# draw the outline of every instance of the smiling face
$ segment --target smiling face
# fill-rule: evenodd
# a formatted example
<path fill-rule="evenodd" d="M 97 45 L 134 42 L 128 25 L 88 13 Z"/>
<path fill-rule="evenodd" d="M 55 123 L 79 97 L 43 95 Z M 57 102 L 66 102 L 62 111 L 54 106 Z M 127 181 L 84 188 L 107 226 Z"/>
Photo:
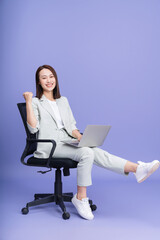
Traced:
<path fill-rule="evenodd" d="M 56 86 L 56 80 L 52 72 L 48 69 L 45 68 L 43 69 L 39 72 L 39 83 L 41 86 L 43 90 L 43 94 L 44 93 L 52 92 L 53 90 Z"/>

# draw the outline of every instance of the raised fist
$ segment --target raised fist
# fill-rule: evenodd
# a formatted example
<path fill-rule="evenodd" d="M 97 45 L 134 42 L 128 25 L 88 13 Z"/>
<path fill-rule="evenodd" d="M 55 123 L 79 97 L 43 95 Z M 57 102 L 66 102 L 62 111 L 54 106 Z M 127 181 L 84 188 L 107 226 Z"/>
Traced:
<path fill-rule="evenodd" d="M 32 102 L 33 93 L 31 92 L 24 92 L 23 95 L 26 102 Z"/>

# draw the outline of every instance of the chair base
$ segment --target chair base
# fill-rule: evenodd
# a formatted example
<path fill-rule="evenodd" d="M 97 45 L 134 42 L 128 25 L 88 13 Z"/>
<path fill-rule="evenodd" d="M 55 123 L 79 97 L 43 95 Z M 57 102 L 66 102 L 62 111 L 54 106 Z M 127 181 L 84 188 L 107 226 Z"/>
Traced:
<path fill-rule="evenodd" d="M 64 194 L 57 196 L 56 196 L 53 194 L 36 194 L 34 195 L 35 199 L 34 201 L 27 203 L 25 208 L 22 209 L 22 213 L 25 214 L 27 214 L 29 212 L 29 208 L 33 206 L 37 206 L 42 204 L 51 203 L 49 202 L 54 202 L 58 205 L 59 205 L 63 213 L 62 216 L 65 219 L 69 219 L 70 215 L 66 210 L 66 208 L 64 204 L 64 202 L 71 202 L 72 196 L 73 198 L 73 193 L 64 193 Z"/>
<path fill-rule="evenodd" d="M 55 180 L 55 185 L 54 194 L 35 194 L 34 197 L 34 201 L 29 202 L 27 203 L 25 208 L 22 208 L 22 214 L 28 214 L 29 210 L 30 207 L 35 206 L 36 206 L 52 202 L 55 202 L 57 206 L 58 205 L 59 205 L 63 213 L 62 214 L 63 219 L 68 219 L 70 218 L 70 214 L 66 211 L 66 206 L 65 208 L 64 202 L 71 202 L 72 197 L 73 199 L 73 194 L 72 192 L 68 193 L 62 193 L 62 188 L 61 175 L 61 171 L 60 169 L 56 169 Z M 97 206 L 92 204 L 92 200 L 89 200 L 89 201 L 92 211 L 96 210 Z"/>

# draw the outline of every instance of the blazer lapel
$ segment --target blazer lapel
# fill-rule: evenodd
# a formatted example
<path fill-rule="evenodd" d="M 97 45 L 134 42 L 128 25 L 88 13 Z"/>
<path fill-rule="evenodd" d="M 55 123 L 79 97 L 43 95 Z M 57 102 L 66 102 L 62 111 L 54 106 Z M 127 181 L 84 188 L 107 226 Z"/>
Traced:
<path fill-rule="evenodd" d="M 41 99 L 40 99 L 42 107 L 46 110 L 48 111 L 48 112 L 52 117 L 56 124 L 57 126 L 56 118 L 54 113 L 46 97 L 44 96 L 46 95 L 42 95 Z"/>
<path fill-rule="evenodd" d="M 62 120 L 65 126 L 65 120 L 66 118 L 65 113 L 64 109 L 65 111 L 64 106 L 63 100 L 62 102 L 60 98 L 56 99 L 56 101 L 60 115 Z"/>

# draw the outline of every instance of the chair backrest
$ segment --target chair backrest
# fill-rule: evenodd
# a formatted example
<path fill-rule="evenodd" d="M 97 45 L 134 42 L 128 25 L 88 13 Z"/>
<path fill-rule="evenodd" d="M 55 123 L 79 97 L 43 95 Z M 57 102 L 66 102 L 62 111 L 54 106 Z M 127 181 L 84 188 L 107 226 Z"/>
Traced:
<path fill-rule="evenodd" d="M 26 103 L 18 103 L 17 105 L 22 119 L 25 129 L 27 137 L 27 138 L 32 139 L 36 139 L 37 137 L 36 132 L 35 134 L 31 134 L 29 131 L 28 127 L 27 126 L 27 120 L 26 107 Z M 37 147 L 37 143 L 33 143 L 35 144 L 32 144 L 29 150 L 27 155 L 29 155 L 33 153 L 35 151 Z"/>

